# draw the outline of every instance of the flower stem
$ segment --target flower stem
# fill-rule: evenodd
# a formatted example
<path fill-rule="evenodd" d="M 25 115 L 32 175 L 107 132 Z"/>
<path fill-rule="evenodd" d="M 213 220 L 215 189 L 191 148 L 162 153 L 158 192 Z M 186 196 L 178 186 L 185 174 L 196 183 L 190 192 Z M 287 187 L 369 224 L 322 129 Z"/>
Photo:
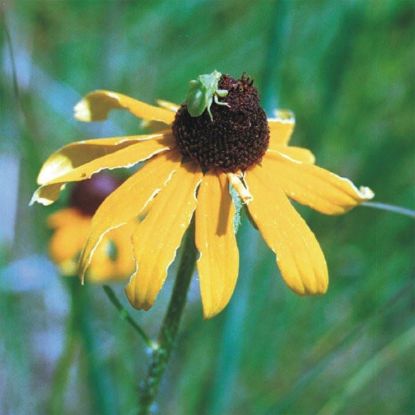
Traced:
<path fill-rule="evenodd" d="M 115 306 L 119 312 L 120 318 L 128 322 L 144 341 L 146 345 L 149 349 L 154 349 L 154 343 L 147 335 L 144 330 L 132 317 L 128 312 L 126 308 L 121 303 L 113 289 L 107 285 L 103 286 L 104 291 L 111 302 Z"/>
<path fill-rule="evenodd" d="M 399 214 L 413 218 L 415 218 L 415 211 L 410 209 L 399 206 L 393 205 L 377 202 L 363 202 L 362 206 L 391 212 Z"/>
<path fill-rule="evenodd" d="M 192 221 L 184 239 L 181 261 L 177 273 L 175 283 L 169 305 L 159 332 L 158 339 L 152 352 L 151 360 L 146 377 L 140 389 L 138 415 L 145 415 L 149 414 L 156 398 L 160 383 L 165 370 L 174 345 L 184 307 L 186 302 L 187 294 L 191 279 L 194 269 L 196 257 L 196 251 L 194 243 L 194 222 Z"/>

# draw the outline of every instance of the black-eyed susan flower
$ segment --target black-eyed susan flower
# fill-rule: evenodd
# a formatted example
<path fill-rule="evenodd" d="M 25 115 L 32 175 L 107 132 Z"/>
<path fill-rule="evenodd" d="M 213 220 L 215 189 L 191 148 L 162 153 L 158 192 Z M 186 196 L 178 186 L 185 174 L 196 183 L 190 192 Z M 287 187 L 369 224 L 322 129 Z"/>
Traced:
<path fill-rule="evenodd" d="M 173 261 L 187 227 L 195 213 L 195 240 L 199 255 L 197 263 L 204 314 L 207 318 L 219 313 L 227 304 L 233 292 L 238 274 L 239 259 L 233 223 L 235 209 L 229 189 L 233 188 L 246 205 L 252 218 L 266 242 L 276 255 L 277 264 L 287 285 L 299 294 L 322 294 L 328 289 L 328 273 L 324 255 L 313 233 L 291 204 L 291 199 L 326 214 L 341 214 L 373 196 L 369 188 L 357 188 L 348 180 L 314 165 L 314 156 L 309 150 L 288 145 L 295 124 L 293 116 L 287 112 L 279 112 L 269 120 L 260 106 L 258 94 L 251 80 L 243 76 L 239 81 L 223 74 L 210 90 L 202 115 L 191 116 L 186 103 L 180 106 L 163 101 L 156 107 L 115 92 L 99 90 L 89 94 L 75 106 L 75 117 L 82 121 L 104 120 L 111 109 L 123 109 L 148 122 L 163 126 L 159 133 L 82 141 L 66 146 L 50 156 L 42 168 L 38 178 L 39 187 L 32 200 L 48 205 L 56 200 L 62 187 L 69 182 L 85 180 L 101 170 L 133 166 L 145 160 L 144 165 L 105 199 L 94 215 L 89 236 L 81 257 L 81 267 L 84 272 L 89 266 L 100 241 L 108 232 L 127 223 L 133 218 L 140 217 L 141 221 L 135 226 L 132 238 L 136 268 L 126 288 L 127 297 L 134 307 L 146 309 L 152 306 L 165 280 L 169 266 Z M 205 91 L 191 91 L 193 99 L 206 98 Z M 200 103 L 191 102 L 196 109 Z M 222 93 L 215 94 L 215 87 Z"/>
<path fill-rule="evenodd" d="M 71 193 L 70 200 L 70 207 L 58 210 L 48 217 L 48 225 L 53 231 L 49 244 L 49 253 L 52 259 L 57 265 L 63 275 L 77 275 L 79 256 L 88 238 L 91 228 L 91 220 L 94 213 L 105 197 L 117 188 L 120 182 L 110 175 L 101 173 L 94 176 L 90 179 L 76 184 Z M 134 269 L 133 253 L 130 240 L 131 235 L 129 226 L 123 226 L 109 232 L 98 245 L 88 270 L 88 280 L 95 282 L 106 282 L 110 280 L 123 279 L 127 278 Z"/>

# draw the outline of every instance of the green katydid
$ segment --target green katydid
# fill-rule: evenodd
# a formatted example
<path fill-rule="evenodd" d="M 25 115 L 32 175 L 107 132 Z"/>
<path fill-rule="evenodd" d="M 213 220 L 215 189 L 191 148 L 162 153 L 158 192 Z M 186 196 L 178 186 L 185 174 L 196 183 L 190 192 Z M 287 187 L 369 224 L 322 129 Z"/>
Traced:
<path fill-rule="evenodd" d="M 222 98 L 228 96 L 228 91 L 223 89 L 218 89 L 218 85 L 222 74 L 215 70 L 210 74 L 204 74 L 198 76 L 197 80 L 191 80 L 189 89 L 186 100 L 187 107 L 189 114 L 193 117 L 197 117 L 203 114 L 206 108 L 212 122 L 213 118 L 210 109 L 213 101 L 218 105 L 226 106 L 230 107 L 228 103 L 219 101 L 218 98 Z"/>

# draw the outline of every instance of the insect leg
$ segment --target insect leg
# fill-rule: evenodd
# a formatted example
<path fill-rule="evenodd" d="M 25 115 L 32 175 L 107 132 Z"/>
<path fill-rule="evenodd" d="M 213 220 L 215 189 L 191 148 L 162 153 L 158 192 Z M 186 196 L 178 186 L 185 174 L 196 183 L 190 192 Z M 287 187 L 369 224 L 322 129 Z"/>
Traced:
<path fill-rule="evenodd" d="M 224 102 L 220 102 L 218 99 L 218 95 L 215 94 L 214 97 L 214 101 L 217 105 L 226 106 L 230 108 L 230 105 L 228 103 Z"/>
<path fill-rule="evenodd" d="M 207 106 L 207 110 L 210 118 L 213 123 L 213 117 L 211 111 L 211 105 L 212 101 L 209 101 L 208 105 Z"/>

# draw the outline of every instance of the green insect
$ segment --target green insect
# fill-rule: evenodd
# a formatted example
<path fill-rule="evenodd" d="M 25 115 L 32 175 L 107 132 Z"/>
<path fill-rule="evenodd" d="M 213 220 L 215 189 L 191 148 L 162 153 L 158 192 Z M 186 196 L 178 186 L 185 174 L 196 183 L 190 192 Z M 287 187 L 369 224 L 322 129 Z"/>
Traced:
<path fill-rule="evenodd" d="M 228 91 L 223 89 L 218 89 L 218 84 L 222 74 L 215 70 L 210 74 L 204 74 L 198 76 L 197 80 L 190 80 L 190 87 L 187 95 L 186 102 L 189 114 L 193 117 L 197 117 L 203 114 L 206 108 L 212 122 L 213 118 L 210 109 L 213 101 L 218 105 L 226 106 L 230 107 L 228 103 L 218 101 L 218 97 L 222 98 L 228 96 Z"/>

